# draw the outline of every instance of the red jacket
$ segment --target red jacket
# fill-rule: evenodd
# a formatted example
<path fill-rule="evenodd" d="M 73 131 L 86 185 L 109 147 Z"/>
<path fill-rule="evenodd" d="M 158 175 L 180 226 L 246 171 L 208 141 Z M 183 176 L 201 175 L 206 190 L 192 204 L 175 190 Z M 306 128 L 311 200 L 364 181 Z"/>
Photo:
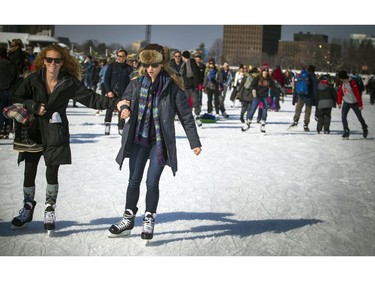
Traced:
<path fill-rule="evenodd" d="M 350 84 L 353 90 L 353 92 L 355 96 L 359 107 L 363 107 L 362 100 L 359 88 L 357 84 L 353 79 L 349 80 L 349 84 Z M 343 83 L 341 82 L 338 90 L 337 103 L 340 107 L 341 106 L 343 97 L 343 93 L 342 86 Z"/>

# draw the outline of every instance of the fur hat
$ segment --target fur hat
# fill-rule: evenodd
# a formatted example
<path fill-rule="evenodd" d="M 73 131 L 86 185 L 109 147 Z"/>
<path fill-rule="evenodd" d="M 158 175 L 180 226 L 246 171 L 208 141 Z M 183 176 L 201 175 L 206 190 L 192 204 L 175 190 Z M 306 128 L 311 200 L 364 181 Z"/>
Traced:
<path fill-rule="evenodd" d="M 167 64 L 169 61 L 169 49 L 160 45 L 156 44 L 148 44 L 139 54 L 139 60 L 141 63 L 150 64 L 154 63 Z"/>
<path fill-rule="evenodd" d="M 349 79 L 349 78 L 346 71 L 345 70 L 341 70 L 338 74 L 339 79 Z"/>
<path fill-rule="evenodd" d="M 183 58 L 189 59 L 190 57 L 190 52 L 186 51 L 185 51 L 183 52 L 182 53 L 182 57 L 185 57 Z"/>

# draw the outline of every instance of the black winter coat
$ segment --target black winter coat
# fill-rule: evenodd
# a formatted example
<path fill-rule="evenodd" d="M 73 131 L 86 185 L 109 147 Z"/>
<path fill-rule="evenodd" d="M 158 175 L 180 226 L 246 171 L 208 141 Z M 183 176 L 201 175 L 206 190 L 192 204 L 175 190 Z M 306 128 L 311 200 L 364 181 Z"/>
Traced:
<path fill-rule="evenodd" d="M 35 114 L 36 119 L 32 127 L 30 135 L 35 142 L 43 144 L 43 155 L 47 166 L 52 166 L 66 164 L 71 164 L 70 136 L 69 131 L 69 123 L 67 118 L 66 111 L 70 99 L 77 101 L 86 106 L 95 109 L 106 109 L 115 107 L 119 100 L 115 98 L 108 98 L 98 94 L 91 90 L 86 88 L 83 83 L 71 75 L 61 70 L 58 77 L 58 82 L 51 94 L 47 93 L 45 81 L 45 71 L 43 70 L 33 73 L 26 78 L 18 88 L 14 95 L 14 102 L 23 103 L 28 111 Z M 63 123 L 50 123 L 49 120 L 54 112 L 59 112 Z M 36 115 L 38 108 L 44 102 L 47 112 L 42 116 Z M 24 161 L 24 157 L 23 153 L 20 153 L 18 162 Z"/>
<path fill-rule="evenodd" d="M 111 92 L 117 97 L 121 97 L 124 92 L 130 81 L 130 77 L 133 71 L 132 67 L 126 63 L 121 63 L 116 62 L 109 64 L 109 65 L 105 73 L 104 80 L 104 84 L 106 92 L 106 93 Z"/>
<path fill-rule="evenodd" d="M 201 147 L 201 145 L 197 131 L 196 125 L 189 106 L 185 93 L 175 84 L 171 78 L 169 78 L 163 88 L 159 97 L 158 106 L 159 118 L 163 142 L 167 155 L 167 163 L 171 168 L 174 176 L 177 171 L 177 161 L 176 138 L 174 123 L 176 112 L 186 134 L 191 148 Z M 131 101 L 131 115 L 124 127 L 121 141 L 122 145 L 116 158 L 117 163 L 119 164 L 121 169 L 124 159 L 130 155 L 130 148 L 134 141 L 137 122 L 139 102 L 139 98 L 141 87 L 142 76 L 131 81 L 129 85 L 124 93 L 123 98 Z"/>

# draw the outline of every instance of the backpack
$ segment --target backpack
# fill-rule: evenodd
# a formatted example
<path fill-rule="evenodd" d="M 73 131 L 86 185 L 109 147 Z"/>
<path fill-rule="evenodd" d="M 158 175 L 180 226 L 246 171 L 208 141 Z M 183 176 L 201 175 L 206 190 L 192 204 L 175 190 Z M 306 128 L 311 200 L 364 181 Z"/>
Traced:
<path fill-rule="evenodd" d="M 364 84 L 360 76 L 356 75 L 355 75 L 351 77 L 353 78 L 352 79 L 356 82 L 358 87 L 360 91 L 361 94 L 365 89 Z"/>
<path fill-rule="evenodd" d="M 249 90 L 252 82 L 253 81 L 253 77 L 250 75 L 248 76 L 246 76 L 245 79 L 246 79 L 244 84 L 244 88 L 247 90 Z"/>
<path fill-rule="evenodd" d="M 310 91 L 309 90 L 311 82 L 309 73 L 306 71 L 302 71 L 298 79 L 297 84 L 296 91 L 298 95 L 307 96 L 308 96 Z"/>

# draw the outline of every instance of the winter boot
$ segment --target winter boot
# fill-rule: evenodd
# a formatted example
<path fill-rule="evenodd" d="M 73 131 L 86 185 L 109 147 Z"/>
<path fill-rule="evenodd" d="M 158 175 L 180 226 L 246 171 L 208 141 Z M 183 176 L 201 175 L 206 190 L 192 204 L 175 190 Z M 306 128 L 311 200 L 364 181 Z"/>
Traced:
<path fill-rule="evenodd" d="M 247 121 L 243 127 L 241 129 L 242 132 L 246 131 L 250 128 L 251 122 L 251 120 L 247 120 Z"/>
<path fill-rule="evenodd" d="M 143 219 L 143 225 L 142 229 L 141 238 L 147 240 L 151 240 L 153 237 L 154 228 L 156 213 L 145 212 L 145 216 Z"/>
<path fill-rule="evenodd" d="M 349 138 L 350 134 L 350 130 L 349 129 L 345 129 L 343 134 L 342 137 L 344 140 L 350 139 Z"/>
<path fill-rule="evenodd" d="M 109 229 L 110 235 L 109 233 L 108 237 L 114 237 L 125 236 L 130 235 L 131 231 L 134 227 L 134 223 L 135 215 L 134 215 L 132 210 L 130 209 L 126 209 L 120 221 L 112 225 Z"/>
<path fill-rule="evenodd" d="M 55 220 L 56 222 L 55 210 L 56 206 L 57 205 L 48 203 L 44 206 L 46 206 L 44 214 L 44 228 L 46 231 L 50 231 L 55 230 Z"/>
<path fill-rule="evenodd" d="M 36 203 L 35 201 L 29 202 L 31 201 L 27 201 L 22 209 L 20 209 L 19 214 L 17 217 L 14 217 L 11 223 L 11 229 L 13 230 L 27 227 L 28 223 L 33 220 L 33 214 Z"/>
<path fill-rule="evenodd" d="M 363 128 L 363 138 L 365 138 L 366 139 L 368 135 L 368 128 L 366 127 L 367 128 Z"/>
<path fill-rule="evenodd" d="M 303 127 L 305 132 L 309 132 L 311 130 L 308 128 L 308 124 L 306 123 L 305 122 Z"/>
<path fill-rule="evenodd" d="M 105 135 L 110 135 L 110 128 L 111 124 L 109 122 L 105 122 Z"/>
<path fill-rule="evenodd" d="M 42 144 L 38 144 L 31 140 L 29 136 L 27 125 L 22 124 L 15 122 L 14 127 L 15 125 L 15 135 L 13 143 L 13 149 L 20 152 L 29 152 L 34 153 L 43 151 L 43 147 Z"/>

